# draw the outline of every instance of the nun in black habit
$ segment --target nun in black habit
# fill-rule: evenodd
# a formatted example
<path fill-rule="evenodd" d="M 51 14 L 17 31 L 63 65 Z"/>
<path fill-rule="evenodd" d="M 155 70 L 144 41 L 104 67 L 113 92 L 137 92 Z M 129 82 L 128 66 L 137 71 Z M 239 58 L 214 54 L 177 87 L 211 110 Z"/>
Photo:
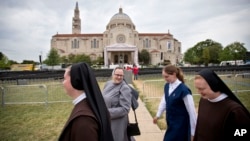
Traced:
<path fill-rule="evenodd" d="M 199 104 L 198 115 L 196 129 L 194 137 L 194 141 L 218 141 L 235 140 L 239 141 L 244 140 L 249 140 L 250 130 L 250 116 L 249 112 L 241 102 L 227 86 L 219 77 L 214 71 L 207 69 L 202 69 L 195 77 L 194 84 L 196 88 L 201 95 L 201 98 Z M 237 134 L 243 130 L 240 129 L 244 129 L 248 132 L 244 134 Z"/>
<path fill-rule="evenodd" d="M 111 130 L 110 119 L 109 113 L 107 109 L 101 92 L 98 84 L 95 77 L 92 69 L 85 63 L 77 63 L 66 69 L 65 71 L 63 83 L 65 89 L 68 95 L 74 99 L 73 101 L 74 107 L 70 116 L 63 129 L 59 138 L 59 141 L 113 141 L 113 138 Z"/>

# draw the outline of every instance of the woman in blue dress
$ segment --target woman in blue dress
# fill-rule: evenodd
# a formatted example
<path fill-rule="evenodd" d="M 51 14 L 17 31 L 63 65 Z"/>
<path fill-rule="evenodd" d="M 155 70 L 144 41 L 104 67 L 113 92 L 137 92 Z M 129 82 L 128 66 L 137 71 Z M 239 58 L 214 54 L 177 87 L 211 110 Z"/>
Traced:
<path fill-rule="evenodd" d="M 172 65 L 168 65 L 163 68 L 162 73 L 163 78 L 165 79 L 166 83 L 164 87 L 164 94 L 162 98 L 156 115 L 153 120 L 153 123 L 157 124 L 157 121 L 161 116 L 164 111 L 166 111 L 166 115 L 167 129 L 164 137 L 164 141 L 188 141 L 192 140 L 194 135 L 196 123 L 197 116 L 196 113 L 193 99 L 191 91 L 184 83 L 184 78 L 182 70 L 178 67 Z"/>

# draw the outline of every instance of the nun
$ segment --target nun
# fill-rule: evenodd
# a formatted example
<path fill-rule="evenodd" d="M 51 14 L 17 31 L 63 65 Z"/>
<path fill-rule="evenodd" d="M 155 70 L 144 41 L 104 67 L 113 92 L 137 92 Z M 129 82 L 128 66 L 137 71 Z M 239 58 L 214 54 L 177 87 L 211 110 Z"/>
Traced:
<path fill-rule="evenodd" d="M 85 63 L 78 63 L 66 68 L 64 75 L 63 85 L 67 93 L 73 100 L 74 107 L 69 118 L 64 127 L 59 137 L 59 141 L 113 141 L 113 138 L 111 129 L 110 118 L 109 113 L 107 109 L 98 84 L 93 73 L 93 70 Z"/>
<path fill-rule="evenodd" d="M 249 140 L 250 130 L 250 116 L 249 112 L 241 102 L 228 87 L 219 77 L 214 71 L 207 69 L 202 69 L 195 77 L 194 83 L 195 87 L 198 91 L 201 96 L 200 103 L 199 101 L 198 115 L 195 134 L 194 141 L 218 141 L 235 140 L 239 141 L 244 140 Z M 247 132 L 244 134 L 236 134 L 239 132 L 243 131 L 242 129 Z"/>
<path fill-rule="evenodd" d="M 111 127 L 113 135 L 114 140 L 117 141 L 134 141 L 133 137 L 128 136 L 127 131 L 127 126 L 129 122 L 129 112 L 131 108 L 131 97 L 132 99 L 131 91 L 129 87 L 124 80 L 124 69 L 120 67 L 116 67 L 113 71 L 112 74 L 112 79 L 106 82 L 104 86 L 103 91 L 102 93 L 111 118 Z"/>

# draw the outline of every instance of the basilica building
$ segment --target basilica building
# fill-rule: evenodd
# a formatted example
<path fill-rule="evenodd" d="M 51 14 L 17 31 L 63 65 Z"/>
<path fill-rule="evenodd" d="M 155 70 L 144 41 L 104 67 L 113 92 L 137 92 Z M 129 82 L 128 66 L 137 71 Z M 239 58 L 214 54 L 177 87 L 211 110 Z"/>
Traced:
<path fill-rule="evenodd" d="M 72 34 L 57 34 L 52 36 L 51 43 L 51 47 L 57 50 L 60 56 L 67 56 L 70 54 L 84 54 L 90 56 L 91 60 L 95 60 L 99 57 L 103 57 L 104 61 L 104 67 L 109 68 L 113 65 L 135 64 L 139 65 L 139 63 L 138 54 L 140 52 L 144 49 L 148 51 L 150 55 L 150 64 L 157 65 L 164 62 L 164 60 L 172 63 L 170 64 L 176 64 L 180 62 L 182 58 L 181 49 L 181 42 L 174 38 L 174 36 L 168 32 L 166 33 L 140 33 L 136 30 L 136 26 L 128 15 L 124 13 L 121 7 L 118 12 L 112 16 L 103 33 L 87 34 L 81 33 L 81 21 L 79 8 L 77 2 L 74 11 L 74 15 L 72 19 Z"/>

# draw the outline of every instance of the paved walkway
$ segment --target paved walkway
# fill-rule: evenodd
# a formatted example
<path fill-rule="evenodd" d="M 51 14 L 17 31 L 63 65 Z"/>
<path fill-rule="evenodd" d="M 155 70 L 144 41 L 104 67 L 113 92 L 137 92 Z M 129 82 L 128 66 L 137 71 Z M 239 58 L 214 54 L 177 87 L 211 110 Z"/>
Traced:
<path fill-rule="evenodd" d="M 141 133 L 141 135 L 139 136 L 135 136 L 136 141 L 163 141 L 163 136 L 164 138 L 165 131 L 161 131 L 157 125 L 155 124 L 153 124 L 153 119 L 149 112 L 145 106 L 145 105 L 140 98 L 139 100 L 138 98 L 139 106 L 136 110 L 136 113 L 139 126 Z M 134 83 L 138 89 L 142 92 L 143 85 L 141 81 L 139 80 L 135 81 L 134 82 Z M 133 122 L 134 122 L 134 114 L 132 110 L 131 109 L 129 116 L 130 121 Z"/>

